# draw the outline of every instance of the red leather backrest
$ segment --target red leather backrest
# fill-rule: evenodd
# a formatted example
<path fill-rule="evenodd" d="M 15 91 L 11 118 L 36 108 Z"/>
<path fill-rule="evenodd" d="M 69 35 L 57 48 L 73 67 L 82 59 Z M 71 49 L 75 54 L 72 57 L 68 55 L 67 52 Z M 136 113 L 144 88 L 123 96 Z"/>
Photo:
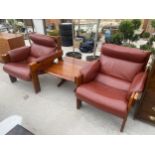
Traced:
<path fill-rule="evenodd" d="M 34 33 L 29 35 L 30 39 L 34 42 L 33 43 L 31 47 L 31 56 L 39 58 L 37 57 L 39 57 L 43 56 L 47 54 L 49 54 L 55 51 L 56 47 L 56 43 L 54 39 L 48 36 Z"/>
<path fill-rule="evenodd" d="M 145 52 L 138 49 L 131 48 L 125 47 L 120 46 L 111 44 L 104 44 L 102 47 L 101 51 L 102 53 L 100 57 L 101 67 L 101 73 L 103 73 L 117 78 L 131 82 L 137 73 L 142 72 L 148 60 L 150 54 L 149 52 Z"/>
<path fill-rule="evenodd" d="M 132 48 L 121 46 L 116 45 L 112 44 L 103 44 L 101 49 L 101 53 L 110 57 L 112 57 L 125 60 L 135 62 L 144 63 L 148 61 L 150 54 L 150 52 L 147 52 L 136 48 Z"/>
<path fill-rule="evenodd" d="M 103 55 L 102 54 L 100 58 L 101 64 L 101 72 L 105 74 L 110 75 L 114 77 L 116 77 L 123 80 L 129 81 L 131 82 L 136 74 L 141 71 L 142 71 L 143 67 L 144 64 L 142 63 L 137 63 L 124 60 L 111 57 Z"/>
<path fill-rule="evenodd" d="M 52 47 L 56 47 L 56 43 L 54 39 L 52 37 L 40 34 L 33 33 L 29 35 L 30 39 L 34 42 L 32 43 L 38 44 L 43 46 Z"/>
<path fill-rule="evenodd" d="M 31 54 L 30 55 L 37 58 L 43 56 L 47 55 L 54 52 L 56 48 L 43 46 L 41 45 L 36 44 L 32 44 L 31 47 Z"/>

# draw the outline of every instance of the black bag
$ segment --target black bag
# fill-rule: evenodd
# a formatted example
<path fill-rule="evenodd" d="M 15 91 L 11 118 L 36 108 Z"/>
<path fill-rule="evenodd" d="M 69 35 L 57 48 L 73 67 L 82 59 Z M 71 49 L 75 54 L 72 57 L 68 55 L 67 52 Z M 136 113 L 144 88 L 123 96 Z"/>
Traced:
<path fill-rule="evenodd" d="M 89 53 L 93 52 L 94 45 L 94 41 L 92 40 L 86 40 L 85 42 L 80 45 L 80 51 L 84 53 Z"/>

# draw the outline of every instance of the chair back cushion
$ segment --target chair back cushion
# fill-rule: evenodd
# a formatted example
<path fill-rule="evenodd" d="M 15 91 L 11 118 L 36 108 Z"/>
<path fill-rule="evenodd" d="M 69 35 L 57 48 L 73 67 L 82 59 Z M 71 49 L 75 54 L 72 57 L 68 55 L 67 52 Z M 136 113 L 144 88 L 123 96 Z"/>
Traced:
<path fill-rule="evenodd" d="M 131 84 L 130 82 L 116 78 L 111 76 L 99 73 L 96 77 L 95 80 L 96 81 L 108 86 L 111 87 L 118 89 L 125 90 L 123 91 L 128 91 Z"/>
<path fill-rule="evenodd" d="M 54 39 L 48 36 L 39 34 L 30 34 L 29 38 L 30 36 L 30 38 L 33 42 L 33 44 L 31 46 L 31 56 L 38 58 L 39 57 L 47 55 L 54 52 L 56 49 L 56 43 Z"/>
<path fill-rule="evenodd" d="M 146 62 L 146 64 L 148 60 L 150 55 L 150 52 L 144 51 L 136 48 L 132 48 L 121 46 L 116 45 L 112 44 L 103 44 L 102 48 L 101 49 L 101 53 L 110 57 L 121 59 L 133 62 L 142 63 Z"/>
<path fill-rule="evenodd" d="M 144 69 L 149 58 L 150 54 L 149 52 L 145 52 L 141 50 L 132 48 L 124 47 L 116 45 L 110 44 L 105 44 L 102 46 L 101 53 L 102 53 L 100 59 L 101 64 L 101 68 L 100 72 L 104 74 L 130 82 L 132 82 L 132 81 L 136 74 L 144 70 Z"/>

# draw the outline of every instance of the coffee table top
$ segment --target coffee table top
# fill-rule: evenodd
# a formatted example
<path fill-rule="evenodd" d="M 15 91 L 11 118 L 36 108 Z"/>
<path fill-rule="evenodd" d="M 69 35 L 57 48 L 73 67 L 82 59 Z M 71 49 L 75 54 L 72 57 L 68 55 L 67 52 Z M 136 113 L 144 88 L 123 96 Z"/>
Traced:
<path fill-rule="evenodd" d="M 14 34 L 2 32 L 0 32 L 0 39 L 6 39 L 7 40 L 19 37 L 24 36 L 21 34 Z"/>
<path fill-rule="evenodd" d="M 72 81 L 74 82 L 76 77 L 78 77 L 80 72 L 80 69 L 87 64 L 91 63 L 89 62 L 85 61 L 69 57 L 66 57 L 62 60 L 64 61 L 60 61 L 57 63 L 52 64 L 49 68 L 44 71 L 47 73 L 66 80 Z"/>

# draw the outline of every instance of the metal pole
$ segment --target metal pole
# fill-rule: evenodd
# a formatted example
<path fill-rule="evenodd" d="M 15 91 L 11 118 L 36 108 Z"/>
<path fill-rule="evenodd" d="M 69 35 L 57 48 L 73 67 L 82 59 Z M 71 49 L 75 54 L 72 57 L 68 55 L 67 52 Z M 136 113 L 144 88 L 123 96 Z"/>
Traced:
<path fill-rule="evenodd" d="M 30 40 L 28 31 L 25 19 L 23 19 L 25 27 L 26 33 L 30 44 L 31 46 L 31 41 Z"/>
<path fill-rule="evenodd" d="M 97 24 L 96 31 L 94 41 L 94 47 L 93 52 L 95 58 L 96 53 L 97 43 L 98 37 L 99 27 L 100 23 L 100 19 L 97 20 Z"/>
<path fill-rule="evenodd" d="M 41 19 L 43 20 L 43 24 L 44 34 L 47 35 L 46 26 L 46 20 L 45 19 Z"/>
<path fill-rule="evenodd" d="M 75 36 L 74 31 L 74 21 L 72 19 L 72 35 L 73 47 L 73 52 L 75 52 L 74 41 Z"/>
<path fill-rule="evenodd" d="M 80 33 L 80 19 L 78 19 L 78 32 L 77 34 L 79 37 Z"/>

